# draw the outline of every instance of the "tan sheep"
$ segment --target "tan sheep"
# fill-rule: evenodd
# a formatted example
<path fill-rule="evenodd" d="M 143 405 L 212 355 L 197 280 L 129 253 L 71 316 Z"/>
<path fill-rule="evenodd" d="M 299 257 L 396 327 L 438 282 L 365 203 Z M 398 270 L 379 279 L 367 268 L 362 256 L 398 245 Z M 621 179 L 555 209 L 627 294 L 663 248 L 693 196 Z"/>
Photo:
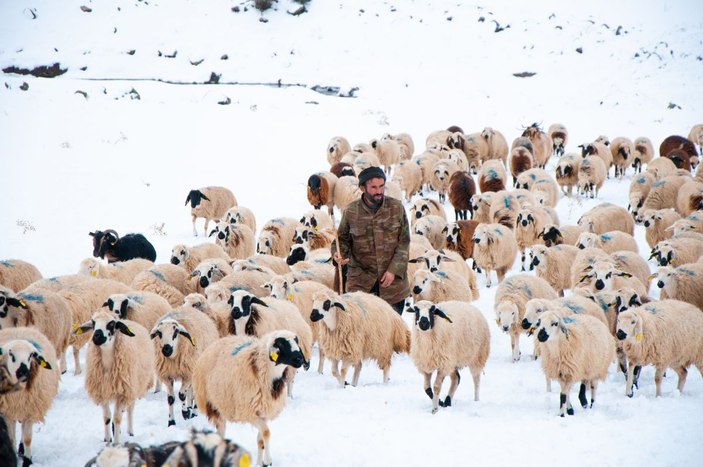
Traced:
<path fill-rule="evenodd" d="M 478 294 L 478 290 L 475 286 L 475 281 L 473 290 L 463 275 L 454 271 L 432 271 L 423 268 L 416 271 L 413 276 L 410 285 L 411 295 L 414 301 L 423 300 L 427 300 L 435 302 L 451 300 L 462 300 L 468 302 L 474 300 L 474 296 Z"/>
<path fill-rule="evenodd" d="M 697 261 L 703 253 L 703 241 L 693 238 L 681 237 L 683 238 L 673 238 L 661 241 L 655 245 L 651 252 L 649 259 L 655 258 L 660 266 L 668 266 L 677 267 L 689 263 L 693 263 Z"/>
<path fill-rule="evenodd" d="M 635 152 L 635 147 L 632 141 L 625 137 L 615 137 L 610 144 L 610 150 L 612 155 L 613 163 L 615 167 L 615 177 L 621 179 L 625 174 L 626 170 L 629 165 L 633 165 L 633 163 Z"/>
<path fill-rule="evenodd" d="M 525 274 L 517 274 L 505 279 L 497 288 L 494 301 L 494 308 L 496 323 L 501 330 L 510 335 L 513 362 L 519 361 L 520 357 L 519 339 L 522 328 L 521 324 L 525 314 L 525 305 L 529 300 L 534 298 L 557 299 L 558 295 L 548 282 L 543 279 Z"/>
<path fill-rule="evenodd" d="M 537 123 L 535 123 L 524 129 L 522 136 L 528 138 L 532 144 L 535 161 L 535 165 L 540 168 L 544 168 L 547 164 L 553 152 L 553 143 L 550 136 L 541 129 Z"/>
<path fill-rule="evenodd" d="M 473 300 L 478 300 L 480 296 L 475 276 L 470 268 L 459 253 L 451 250 L 442 251 L 444 250 L 426 249 L 422 255 L 410 259 L 409 263 L 417 263 L 424 264 L 425 268 L 431 272 L 445 272 L 452 271 L 464 278 L 470 289 Z"/>
<path fill-rule="evenodd" d="M 542 314 L 539 322 L 537 335 L 540 345 L 541 366 L 547 378 L 557 380 L 560 385 L 560 416 L 574 414 L 569 395 L 572 385 L 580 380 L 579 400 L 583 408 L 592 407 L 594 403 L 598 380 L 604 380 L 609 366 L 615 355 L 615 342 L 606 325 L 597 319 L 587 315 L 578 315 L 560 316 L 558 312 L 547 311 Z M 590 389 L 590 405 L 586 395 L 587 385 Z"/>
<path fill-rule="evenodd" d="M 513 266 L 517 252 L 517 247 L 515 237 L 512 230 L 503 225 L 502 224 L 481 224 L 477 226 L 472 237 L 475 244 L 473 252 L 475 263 L 478 267 L 484 270 L 486 277 L 486 287 L 490 289 L 491 283 L 491 273 L 494 269 L 497 275 L 498 281 L 502 281 L 507 271 Z"/>
<path fill-rule="evenodd" d="M 586 269 L 586 273 L 580 278 L 579 283 L 585 283 L 590 282 L 589 286 L 592 292 L 615 290 L 622 287 L 629 287 L 635 290 L 640 297 L 647 297 L 648 289 L 648 283 L 643 283 L 639 278 L 635 277 L 630 273 L 622 269 L 610 258 L 606 260 L 596 260 L 590 267 Z"/>
<path fill-rule="evenodd" d="M 113 294 L 108 297 L 103 305 L 107 309 L 115 314 L 119 319 L 134 321 L 141 325 L 146 329 L 152 329 L 159 319 L 164 315 L 170 312 L 173 308 L 167 300 L 160 296 L 154 293 L 144 291 L 125 294 Z"/>
<path fill-rule="evenodd" d="M 552 141 L 553 152 L 559 157 L 563 156 L 565 152 L 565 147 L 568 142 L 568 131 L 566 127 L 562 124 L 558 123 L 554 123 L 549 126 L 547 133 L 550 137 Z"/>
<path fill-rule="evenodd" d="M 215 244 L 221 247 L 221 248 L 230 259 L 244 259 L 254 254 L 254 233 L 249 227 L 244 224 L 233 224 L 223 221 L 218 221 L 210 236 L 215 235 Z M 267 231 L 261 231 L 263 235 Z"/>
<path fill-rule="evenodd" d="M 693 363 L 703 375 L 703 315 L 699 307 L 677 300 L 662 300 L 626 310 L 618 316 L 617 338 L 621 341 L 628 361 L 628 369 L 626 387 L 626 395 L 632 398 L 635 366 L 655 365 L 655 375 L 656 397 L 661 396 L 661 382 L 664 371 L 671 367 L 678 376 L 677 390 L 682 392 L 686 381 L 688 367 Z"/>
<path fill-rule="evenodd" d="M 329 291 L 313 293 L 312 322 L 322 321 L 320 328 L 320 346 L 326 358 L 332 360 L 332 373 L 337 378 L 340 388 L 344 388 L 346 373 L 353 364 L 354 372 L 351 385 L 357 386 L 363 360 L 370 359 L 375 360 L 383 372 L 383 382 L 388 383 L 392 356 L 394 352 L 405 353 L 410 352 L 410 332 L 400 315 L 387 303 L 377 296 L 361 292 L 355 292 L 342 295 Z M 338 367 L 341 360 L 341 372 Z"/>
<path fill-rule="evenodd" d="M 459 170 L 459 167 L 452 161 L 445 159 L 443 159 L 436 162 L 432 168 L 430 179 L 430 185 L 438 194 L 440 203 L 444 204 L 449 185 L 449 181 L 453 173 Z"/>
<path fill-rule="evenodd" d="M 595 206 L 583 214 L 576 223 L 584 230 L 593 233 L 599 234 L 615 230 L 618 230 L 634 236 L 634 221 L 625 208 L 609 203 L 602 203 Z"/>
<path fill-rule="evenodd" d="M 567 245 L 574 246 L 582 230 L 580 226 L 566 225 L 559 226 L 552 224 L 546 224 L 542 231 L 538 236 L 542 239 L 547 247 L 551 247 L 555 245 L 559 245 L 563 244 Z"/>
<path fill-rule="evenodd" d="M 515 222 L 514 230 L 517 246 L 521 254 L 521 271 L 525 271 L 525 260 L 526 258 L 525 249 L 537 244 L 544 244 L 543 240 L 538 236 L 551 221 L 551 216 L 540 206 L 532 206 L 528 205 L 519 209 Z"/>
<path fill-rule="evenodd" d="M 401 156 L 402 150 L 400 144 L 396 141 L 390 138 L 372 139 L 369 143 L 378 158 L 380 165 L 384 167 L 385 173 L 390 174 L 391 172 L 391 168 L 398 164 L 401 160 Z"/>
<path fill-rule="evenodd" d="M 432 400 L 432 413 L 436 413 L 440 405 L 444 407 L 450 407 L 460 380 L 459 370 L 468 366 L 474 382 L 474 401 L 479 401 L 480 378 L 490 352 L 490 332 L 486 319 L 478 308 L 461 301 L 447 301 L 435 303 L 428 301 L 419 301 L 407 310 L 415 313 L 415 323 L 411 335 L 410 356 L 419 372 L 423 375 L 425 392 Z M 443 381 L 446 376 L 450 376 L 450 387 L 447 397 L 440 401 L 439 397 Z M 436 372 L 434 384 L 431 384 L 432 375 Z"/>
<path fill-rule="evenodd" d="M 692 232 L 703 233 L 703 216 L 700 215 L 694 212 L 685 218 L 675 221 L 670 228 L 673 233 L 673 236 L 677 236 L 684 232 Z"/>
<path fill-rule="evenodd" d="M 634 152 L 632 164 L 633 167 L 637 173 L 642 173 L 642 165 L 648 165 L 653 158 L 654 152 L 654 148 L 650 139 L 646 137 L 638 137 L 633 141 L 634 147 Z"/>
<path fill-rule="evenodd" d="M 575 260 L 578 250 L 576 247 L 564 244 L 551 247 L 547 247 L 543 245 L 532 245 L 530 270 L 535 269 L 536 276 L 546 280 L 560 296 L 564 296 L 564 290 L 571 288 L 570 273 L 570 269 Z"/>
<path fill-rule="evenodd" d="M 299 225 L 307 227 L 315 231 L 326 229 L 334 229 L 335 226 L 333 218 L 323 211 L 315 210 L 304 213 L 299 221 Z"/>
<path fill-rule="evenodd" d="M 221 280 L 210 285 L 204 290 L 204 294 L 210 303 L 223 302 L 227 302 L 231 296 L 232 292 L 239 290 L 244 290 L 260 297 L 268 296 L 268 291 L 262 286 L 272 277 L 272 273 L 258 270 L 244 270 L 242 271 L 234 271 L 226 276 Z"/>
<path fill-rule="evenodd" d="M 269 254 L 274 256 L 285 257 L 288 255 L 291 246 L 293 242 L 293 238 L 298 221 L 292 218 L 286 217 L 270 219 L 262 228 L 256 244 L 256 252 L 260 254 Z"/>
<path fill-rule="evenodd" d="M 131 284 L 131 288 L 137 291 L 147 291 L 155 293 L 162 296 L 174 307 L 181 304 L 185 295 L 196 291 L 196 285 L 191 281 L 188 273 L 181 267 L 171 264 L 158 264 L 147 270 L 137 274 Z M 121 291 L 110 292 L 113 293 L 125 293 Z"/>
<path fill-rule="evenodd" d="M 480 133 L 470 133 L 472 134 L 463 135 L 459 134 L 458 145 L 456 146 L 463 150 L 469 163 L 470 169 L 469 169 L 472 173 L 476 174 L 481 164 L 489 159 L 490 149 L 488 142 L 482 136 Z"/>
<path fill-rule="evenodd" d="M 652 160 L 647 166 L 646 172 L 650 173 L 654 176 L 656 180 L 661 180 L 675 173 L 677 169 L 676 165 L 669 158 L 663 157 L 657 157 Z"/>
<path fill-rule="evenodd" d="M 59 369 L 62 373 L 66 371 L 66 363 L 65 354 L 69 345 L 71 328 L 73 321 L 73 316 L 67 302 L 57 293 L 53 292 L 30 285 L 30 286 L 16 294 L 11 289 L 1 286 L 0 287 L 0 329 L 20 327 L 34 327 L 44 334 L 52 345 L 60 364 Z"/>
<path fill-rule="evenodd" d="M 136 322 L 118 319 L 111 311 L 99 310 L 92 315 L 92 319 L 82 324 L 74 330 L 74 334 L 87 334 L 92 330 L 92 341 L 86 353 L 86 368 L 85 389 L 90 399 L 103 408 L 104 442 L 119 444 L 121 437 L 121 424 L 123 411 L 127 412 L 127 430 L 129 435 L 133 436 L 133 414 L 135 401 L 145 396 L 153 381 L 154 368 L 154 349 L 147 330 Z M 110 402 L 114 402 L 114 409 L 111 415 Z"/>
<path fill-rule="evenodd" d="M 181 412 L 183 419 L 187 420 L 196 416 L 196 410 L 192 385 L 192 374 L 198 358 L 207 347 L 219 338 L 219 333 L 213 321 L 206 315 L 197 309 L 185 305 L 180 308 L 161 317 L 151 328 L 150 334 L 155 350 L 155 367 L 158 378 L 166 387 L 168 407 L 168 426 L 175 425 L 174 409 L 175 397 L 174 383 L 177 379 L 181 383 L 178 393 L 181 404 Z"/>
<path fill-rule="evenodd" d="M 645 228 L 645 238 L 650 248 L 653 248 L 659 242 L 671 238 L 674 230 L 669 228 L 682 217 L 672 208 L 659 210 L 650 210 L 644 213 L 643 218 L 643 224 Z"/>
<path fill-rule="evenodd" d="M 595 141 L 591 143 L 586 143 L 579 146 L 582 150 L 582 156 L 585 160 L 585 158 L 591 156 L 599 157 L 603 161 L 605 169 L 605 178 L 609 178 L 609 170 L 613 162 L 612 158 L 612 154 L 606 144 L 596 141 Z"/>
<path fill-rule="evenodd" d="M 375 152 L 363 152 L 355 156 L 354 160 L 351 162 L 354 172 L 354 176 L 358 177 L 359 174 L 365 169 L 372 166 L 377 167 L 381 166 L 379 159 Z M 355 155 L 356 153 L 353 152 L 349 154 Z"/>
<path fill-rule="evenodd" d="M 442 230 L 447 226 L 446 218 L 434 215 L 426 215 L 417 220 L 412 227 L 412 231 L 416 234 L 426 237 L 434 249 L 442 249 L 446 243 L 446 238 Z"/>
<path fill-rule="evenodd" d="M 649 192 L 636 219 L 639 222 L 641 222 L 643 213 L 650 209 L 659 209 L 676 208 L 677 195 L 682 186 L 687 182 L 691 180 L 690 176 L 670 175 L 653 183 Z"/>
<path fill-rule="evenodd" d="M 219 220 L 224 216 L 228 209 L 238 204 L 232 192 L 225 187 L 211 186 L 190 191 L 185 202 L 186 206 L 190 201 L 191 207 L 191 213 L 193 228 L 193 235 L 197 236 L 195 224 L 197 218 L 205 218 L 205 223 L 203 233 L 207 236 L 208 231 L 207 227 L 211 220 Z"/>
<path fill-rule="evenodd" d="M 217 282 L 233 272 L 233 268 L 231 267 L 229 262 L 218 258 L 212 258 L 201 261 L 190 274 L 190 280 L 194 282 L 193 290 L 200 293 L 212 284 Z M 245 260 L 237 260 L 241 261 Z"/>
<path fill-rule="evenodd" d="M 0 286 L 4 286 L 16 292 L 18 292 L 33 283 L 42 279 L 42 276 L 38 269 L 31 263 L 18 259 L 0 260 Z"/>
<path fill-rule="evenodd" d="M 257 270 L 263 272 L 268 272 L 272 274 L 285 274 L 290 272 L 290 267 L 286 262 L 286 258 L 269 255 L 256 254 L 244 260 L 236 260 L 231 263 L 233 271 L 244 270 Z"/>
<path fill-rule="evenodd" d="M 555 177 L 557 185 L 560 187 L 564 195 L 568 196 L 572 196 L 573 188 L 578 186 L 578 173 L 581 161 L 581 157 L 577 154 L 573 153 L 569 153 L 562 156 L 557 163 L 555 169 Z"/>
<path fill-rule="evenodd" d="M 608 232 L 597 234 L 589 232 L 582 232 L 577 239 L 576 246 L 581 249 L 586 248 L 599 248 L 608 253 L 625 250 L 637 253 L 638 249 L 637 243 L 632 235 L 617 230 Z"/>
<path fill-rule="evenodd" d="M 683 218 L 698 210 L 703 209 L 703 182 L 691 180 L 684 183 L 679 190 L 676 201 L 676 210 Z"/>
<path fill-rule="evenodd" d="M 254 233 L 256 230 L 256 219 L 254 214 L 252 210 L 246 207 L 242 206 L 236 206 L 229 209 L 225 214 L 222 220 L 229 223 L 234 224 L 243 224 L 250 228 Z"/>
<path fill-rule="evenodd" d="M 629 191 L 629 204 L 627 209 L 631 212 L 634 218 L 638 218 L 644 211 L 640 212 L 649 193 L 653 184 L 655 183 L 656 177 L 651 173 L 645 172 L 633 178 L 630 184 Z"/>
<path fill-rule="evenodd" d="M 32 452 L 33 424 L 42 423 L 58 392 L 60 373 L 55 352 L 50 342 L 38 329 L 25 327 L 0 330 L 0 355 L 9 355 L 13 358 L 3 358 L 2 370 L 8 379 L 6 384 L 13 388 L 12 392 L 4 393 L 0 392 L 0 413 L 5 420 L 10 446 L 2 446 L 6 449 L 15 450 L 16 432 L 16 422 L 21 424 L 21 438 L 18 451 L 23 466 L 32 465 Z"/>
<path fill-rule="evenodd" d="M 494 192 L 487 192 L 489 193 L 476 194 L 471 197 L 471 203 L 473 211 L 473 219 L 480 223 L 491 223 L 490 211 L 494 196 Z"/>
<path fill-rule="evenodd" d="M 71 286 L 93 280 L 91 277 L 79 274 L 67 274 L 69 275 L 57 276 L 41 279 L 31 284 L 33 287 L 54 292 L 58 292 Z"/>
<path fill-rule="evenodd" d="M 450 149 L 447 153 L 445 159 L 454 162 L 458 166 L 460 171 L 468 172 L 470 167 L 469 163 L 463 151 L 455 148 L 456 149 Z"/>
<path fill-rule="evenodd" d="M 300 261 L 291 267 L 291 274 L 293 278 L 300 281 L 307 280 L 312 280 L 320 283 L 331 289 L 334 289 L 334 283 L 336 272 L 336 268 L 332 265 L 331 258 L 328 254 L 324 259 L 315 259 L 308 261 Z"/>
<path fill-rule="evenodd" d="M 104 264 L 94 258 L 87 258 L 81 261 L 78 273 L 84 275 L 97 278 L 114 280 L 129 285 L 137 274 L 154 266 L 154 262 L 141 258 L 137 258 L 126 261 Z"/>
<path fill-rule="evenodd" d="M 675 267 L 668 266 L 659 268 L 652 276 L 657 278 L 656 286 L 662 290 L 661 296 L 667 298 L 678 300 L 693 304 L 702 309 L 703 303 L 703 263 L 690 263 Z"/>
<path fill-rule="evenodd" d="M 269 421 L 275 419 L 285 407 L 286 398 L 283 392 L 290 377 L 303 363 L 304 359 L 294 334 L 289 331 L 279 330 L 270 333 L 260 338 L 249 336 L 232 336 L 220 339 L 208 347 L 199 358 L 193 372 L 193 385 L 197 406 L 204 410 L 210 422 L 214 424 L 219 434 L 225 436 L 225 421 L 249 423 L 258 429 L 257 441 L 258 451 L 257 465 L 271 465 Z"/>
<path fill-rule="evenodd" d="M 340 162 L 342 156 L 350 152 L 351 148 L 350 144 L 346 138 L 341 136 L 335 136 L 330 139 L 327 145 L 326 154 L 327 160 L 331 167 L 336 163 Z"/>
<path fill-rule="evenodd" d="M 183 267 L 189 274 L 204 260 L 212 258 L 218 258 L 227 261 L 231 260 L 220 244 L 212 243 L 203 243 L 192 247 L 184 244 L 177 244 L 172 248 L 170 262 L 175 265 Z"/>
<path fill-rule="evenodd" d="M 513 192 L 505 191 L 501 191 L 494 193 L 489 213 L 489 222 L 501 224 L 511 229 L 514 229 L 518 213 L 521 208 L 521 204 Z"/>
<path fill-rule="evenodd" d="M 570 278 L 571 288 L 575 293 L 575 289 L 581 287 L 590 288 L 591 282 L 590 277 L 583 278 L 591 269 L 593 264 L 598 261 L 608 261 L 611 259 L 609 255 L 601 249 L 593 248 L 586 248 L 578 251 L 575 259 L 570 269 Z"/>
<path fill-rule="evenodd" d="M 600 189 L 603 185 L 607 174 L 607 168 L 603 162 L 602 159 L 596 156 L 588 156 L 583 158 L 579 166 L 578 173 L 578 192 L 587 195 L 591 198 L 597 198 Z"/>
<path fill-rule="evenodd" d="M 501 132 L 490 127 L 485 127 L 481 133 L 481 135 L 485 140 L 488 145 L 489 149 L 487 157 L 488 160 L 498 160 L 502 161 L 504 167 L 507 165 L 508 148 L 507 141 Z"/>
<path fill-rule="evenodd" d="M 476 228 L 480 224 L 475 220 L 461 220 L 456 222 L 448 223 L 445 232 L 446 235 L 447 249 L 456 252 L 465 260 L 469 258 L 473 259 L 473 253 L 474 243 L 472 239 L 473 234 Z"/>
<path fill-rule="evenodd" d="M 307 182 L 306 193 L 308 201 L 317 211 L 323 206 L 327 206 L 329 215 L 333 217 L 333 208 L 335 204 L 335 196 L 337 188 L 338 177 L 333 173 L 328 171 L 324 171 L 313 174 L 309 177 Z"/>
<path fill-rule="evenodd" d="M 410 160 L 420 167 L 422 175 L 422 190 L 429 188 L 430 180 L 434 164 L 438 162 L 441 158 L 437 152 L 430 151 L 426 151 L 421 154 L 415 156 Z"/>
<path fill-rule="evenodd" d="M 409 216 L 412 228 L 414 226 L 418 219 L 428 215 L 441 216 L 446 222 L 446 214 L 443 206 L 436 200 L 429 198 L 420 198 L 413 201 L 409 208 Z"/>
<path fill-rule="evenodd" d="M 397 165 L 392 176 L 392 180 L 400 185 L 401 189 L 405 194 L 405 201 L 411 201 L 412 196 L 421 191 L 423 181 L 422 176 L 422 172 L 419 166 L 414 161 L 404 160 Z"/>
<path fill-rule="evenodd" d="M 348 204 L 360 198 L 362 194 L 358 184 L 358 178 L 348 176 L 346 177 L 341 177 L 335 185 L 334 192 L 334 206 L 336 206 L 341 213 Z"/>

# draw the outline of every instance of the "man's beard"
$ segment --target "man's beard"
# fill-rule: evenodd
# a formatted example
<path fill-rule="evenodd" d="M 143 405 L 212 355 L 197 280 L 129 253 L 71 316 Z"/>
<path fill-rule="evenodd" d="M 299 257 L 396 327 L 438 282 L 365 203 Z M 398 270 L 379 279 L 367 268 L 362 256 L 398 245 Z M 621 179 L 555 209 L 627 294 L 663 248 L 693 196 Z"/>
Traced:
<path fill-rule="evenodd" d="M 368 205 L 373 207 L 377 207 L 381 206 L 383 202 L 384 196 L 383 194 L 377 195 L 376 194 L 377 198 L 376 198 L 365 193 L 363 195 L 365 201 Z"/>

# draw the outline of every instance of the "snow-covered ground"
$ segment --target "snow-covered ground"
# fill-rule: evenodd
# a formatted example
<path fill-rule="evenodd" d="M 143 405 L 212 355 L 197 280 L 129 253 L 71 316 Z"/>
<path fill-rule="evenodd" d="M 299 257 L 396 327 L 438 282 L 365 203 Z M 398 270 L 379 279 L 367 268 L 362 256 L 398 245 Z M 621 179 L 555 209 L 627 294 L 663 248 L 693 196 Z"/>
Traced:
<path fill-rule="evenodd" d="M 682 1 L 500 2 L 414 1 L 311 1 L 301 16 L 290 15 L 300 4 L 284 0 L 262 15 L 248 1 L 194 0 L 117 1 L 111 2 L 29 0 L 0 3 L 0 67 L 30 68 L 58 63 L 66 72 L 53 80 L 4 72 L 0 89 L 0 259 L 18 258 L 31 261 L 46 277 L 77 272 L 79 261 L 91 255 L 90 231 L 107 228 L 145 234 L 157 248 L 157 262 L 167 262 L 173 245 L 206 241 L 192 236 L 189 209 L 183 205 L 189 189 L 215 184 L 230 187 L 240 204 L 254 210 L 259 226 L 272 217 L 297 216 L 310 209 L 304 188 L 309 174 L 328 168 L 324 150 L 331 136 L 344 135 L 353 145 L 389 133 L 410 132 L 419 152 L 429 132 L 458 124 L 469 134 L 491 125 L 512 141 L 526 124 L 563 122 L 570 131 L 567 152 L 601 135 L 651 138 L 656 148 L 668 134 L 686 135 L 703 113 L 703 3 Z M 703 430 L 703 378 L 694 368 L 681 394 L 672 371 L 663 382 L 663 397 L 654 398 L 653 368 L 645 368 L 633 400 L 625 396 L 624 378 L 612 367 L 593 408 L 564 419 L 557 417 L 558 392 L 546 393 L 539 362 L 531 361 L 532 339 L 521 339 L 522 360 L 511 364 L 509 339 L 493 323 L 493 289 L 486 289 L 481 276 L 481 298 L 476 303 L 492 326 L 491 354 L 482 379 L 480 402 L 474 402 L 467 372 L 452 407 L 431 415 L 421 376 L 406 355 L 395 357 L 388 386 L 373 363 L 365 364 L 358 387 L 339 390 L 327 367 L 324 376 L 311 371 L 298 374 L 294 398 L 272 426 L 272 456 L 276 465 L 545 465 L 693 465 L 700 461 Z M 36 466 L 81 466 L 103 446 L 102 411 L 85 396 L 82 376 L 73 376 L 71 363 L 45 423 L 36 426 L 32 449 Z M 186 438 L 191 427 L 209 427 L 203 416 L 167 428 L 167 398 L 162 391 L 137 402 L 134 441 L 145 445 Z M 622 181 L 609 178 L 598 200 L 562 198 L 557 207 L 562 224 L 574 224 L 582 213 L 603 200 L 626 206 L 631 170 Z M 226 435 L 255 453 L 255 429 L 230 423 Z M 314 85 L 338 87 L 341 97 L 314 92 Z M 648 254 L 642 225 L 635 230 L 642 255 Z M 513 74 L 536 73 L 524 79 Z"/>

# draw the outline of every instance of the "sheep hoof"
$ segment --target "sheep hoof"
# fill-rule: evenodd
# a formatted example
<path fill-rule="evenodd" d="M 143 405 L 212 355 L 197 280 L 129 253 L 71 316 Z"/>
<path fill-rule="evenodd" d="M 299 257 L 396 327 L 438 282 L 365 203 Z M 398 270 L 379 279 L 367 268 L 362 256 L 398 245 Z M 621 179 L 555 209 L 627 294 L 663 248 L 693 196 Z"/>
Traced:
<path fill-rule="evenodd" d="M 169 428 L 170 426 L 174 426 L 176 425 L 175 420 L 169 420 L 168 423 Z"/>
<path fill-rule="evenodd" d="M 432 389 L 428 387 L 428 388 L 425 389 L 425 393 L 427 394 L 430 399 L 433 399 L 433 393 Z"/>
<path fill-rule="evenodd" d="M 629 391 L 631 392 L 626 393 L 626 396 L 629 398 L 633 398 L 634 394 L 633 391 Z"/>
<path fill-rule="evenodd" d="M 574 411 L 573 407 L 567 408 L 567 411 L 566 411 L 568 415 L 572 416 L 574 415 Z"/>
<path fill-rule="evenodd" d="M 579 393 L 578 397 L 581 404 L 584 409 L 588 407 L 588 401 L 586 395 L 586 388 L 585 384 L 581 384 L 580 386 Z"/>
<path fill-rule="evenodd" d="M 450 407 L 451 405 L 451 398 L 450 396 L 446 396 L 443 407 Z"/>
<path fill-rule="evenodd" d="M 183 410 L 182 412 L 182 416 L 184 420 L 189 420 L 187 419 L 193 418 L 190 410 Z"/>
<path fill-rule="evenodd" d="M 23 457 L 22 466 L 24 467 L 28 467 L 33 464 L 31 458 Z"/>
<path fill-rule="evenodd" d="M 433 407 L 432 411 L 431 412 L 432 414 L 436 414 L 438 411 L 438 407 Z"/>

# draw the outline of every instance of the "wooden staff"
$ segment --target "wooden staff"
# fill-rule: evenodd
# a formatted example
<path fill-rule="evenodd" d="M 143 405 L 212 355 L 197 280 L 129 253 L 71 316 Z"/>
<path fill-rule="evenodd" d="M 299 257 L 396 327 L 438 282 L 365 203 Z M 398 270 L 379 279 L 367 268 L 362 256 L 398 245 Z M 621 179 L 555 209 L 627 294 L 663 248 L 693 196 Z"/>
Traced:
<path fill-rule="evenodd" d="M 341 296 L 344 292 L 343 279 L 342 267 L 341 262 L 342 258 L 340 250 L 338 235 L 337 229 L 335 227 L 335 239 L 337 254 L 339 258 L 337 262 L 337 268 L 339 283 L 339 293 Z"/>

